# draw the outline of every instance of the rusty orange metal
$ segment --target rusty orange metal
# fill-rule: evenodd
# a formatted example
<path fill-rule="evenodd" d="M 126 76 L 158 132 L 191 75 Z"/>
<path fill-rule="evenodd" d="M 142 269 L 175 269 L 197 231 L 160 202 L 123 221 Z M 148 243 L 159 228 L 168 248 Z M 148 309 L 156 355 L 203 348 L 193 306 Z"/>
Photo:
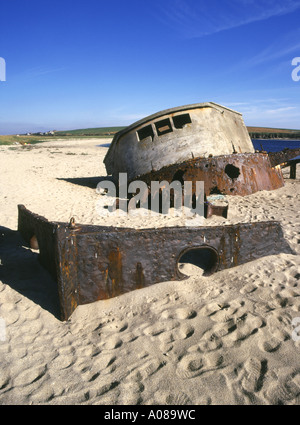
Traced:
<path fill-rule="evenodd" d="M 204 181 L 205 196 L 216 193 L 227 195 L 236 195 L 243 196 L 251 194 L 261 190 L 274 190 L 284 186 L 284 179 L 280 167 L 272 167 L 269 158 L 268 154 L 260 153 L 237 153 L 237 154 L 217 156 L 206 158 L 196 158 L 177 164 L 172 164 L 157 171 L 153 170 L 152 172 L 140 176 L 136 179 L 146 182 L 150 191 L 152 181 L 166 181 L 170 183 L 175 180 L 180 176 L 181 183 L 187 181 L 191 181 L 195 184 L 196 181 Z"/>
<path fill-rule="evenodd" d="M 203 269 L 203 274 L 208 275 L 214 272 L 239 265 L 267 255 L 273 255 L 283 252 L 292 253 L 290 246 L 284 238 L 280 223 L 270 221 L 221 226 L 175 227 L 136 229 L 86 225 L 73 223 L 51 222 L 27 210 L 23 205 L 19 205 L 18 229 L 28 246 L 33 235 L 38 241 L 40 262 L 51 274 L 57 283 L 62 320 L 67 320 L 78 305 L 86 304 L 114 297 L 133 290 L 144 288 L 160 282 L 181 280 L 188 278 L 179 271 L 178 263 L 193 253 L 197 260 L 196 264 Z"/>

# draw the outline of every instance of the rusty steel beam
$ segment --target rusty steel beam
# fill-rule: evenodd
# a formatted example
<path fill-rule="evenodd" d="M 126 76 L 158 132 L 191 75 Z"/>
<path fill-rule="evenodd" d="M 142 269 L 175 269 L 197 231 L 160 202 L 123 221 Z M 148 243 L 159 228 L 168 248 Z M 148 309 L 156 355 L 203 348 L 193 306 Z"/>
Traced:
<path fill-rule="evenodd" d="M 69 223 L 50 222 L 26 209 L 23 205 L 19 205 L 19 220 L 18 229 L 29 246 L 33 236 L 36 237 L 40 251 L 39 258 L 43 266 L 47 268 L 57 282 L 61 309 L 61 320 L 67 320 L 78 305 L 85 304 L 114 297 L 133 290 L 150 286 L 159 282 L 181 280 L 187 278 L 178 270 L 178 263 L 185 260 L 188 255 L 196 254 L 198 263 L 207 275 L 217 271 L 239 265 L 267 255 L 273 255 L 282 252 L 293 253 L 284 238 L 280 223 L 274 222 L 240 223 L 236 225 L 209 227 L 170 227 L 155 229 L 134 229 L 76 224 L 73 220 Z"/>
<path fill-rule="evenodd" d="M 140 176 L 136 180 L 141 180 L 146 182 L 150 191 L 151 181 L 166 181 L 170 183 L 175 180 L 179 180 L 182 184 L 186 181 L 204 181 L 205 196 L 216 193 L 227 195 L 236 195 L 245 196 L 263 190 L 274 190 L 284 186 L 284 179 L 280 168 L 271 166 L 269 158 L 267 154 L 259 153 L 243 153 L 227 155 L 217 156 L 206 158 L 196 158 L 180 163 L 173 164 Z"/>
<path fill-rule="evenodd" d="M 300 163 L 300 160 L 296 161 L 291 161 L 289 162 L 290 168 L 290 179 L 296 179 L 296 173 L 297 167 L 297 163 Z"/>
<path fill-rule="evenodd" d="M 270 162 L 272 167 L 279 165 L 284 164 L 290 160 L 300 155 L 300 148 L 291 149 L 287 148 L 283 150 L 276 152 L 269 152 L 268 157 L 269 155 Z"/>

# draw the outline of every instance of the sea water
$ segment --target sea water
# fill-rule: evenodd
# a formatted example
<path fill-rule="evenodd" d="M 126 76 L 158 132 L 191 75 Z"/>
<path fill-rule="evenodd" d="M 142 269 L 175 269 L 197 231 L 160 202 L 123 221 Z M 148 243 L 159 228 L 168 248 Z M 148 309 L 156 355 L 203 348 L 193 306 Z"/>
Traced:
<path fill-rule="evenodd" d="M 252 142 L 256 150 L 261 150 L 261 146 L 262 146 L 264 151 L 271 152 L 275 152 L 280 151 L 286 148 L 293 149 L 300 148 L 300 140 L 294 140 L 296 139 L 291 140 L 285 139 L 252 139 Z"/>

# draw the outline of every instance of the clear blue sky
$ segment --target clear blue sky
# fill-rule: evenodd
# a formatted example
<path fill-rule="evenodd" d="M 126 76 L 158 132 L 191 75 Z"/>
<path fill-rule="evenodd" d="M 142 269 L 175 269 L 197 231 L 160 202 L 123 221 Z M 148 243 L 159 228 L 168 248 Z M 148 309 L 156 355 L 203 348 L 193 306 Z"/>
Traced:
<path fill-rule="evenodd" d="M 268 126 L 300 129 L 300 83 L 292 80 L 292 59 L 300 56 L 300 1 L 280 0 L 80 0 L 9 0 L 1 2 L 0 15 L 0 56 L 6 60 L 6 82 L 0 82 L 0 134 L 18 133 L 45 130 L 127 125 L 143 117 L 167 108 L 193 103 L 212 101 L 242 112 L 246 125 Z"/>

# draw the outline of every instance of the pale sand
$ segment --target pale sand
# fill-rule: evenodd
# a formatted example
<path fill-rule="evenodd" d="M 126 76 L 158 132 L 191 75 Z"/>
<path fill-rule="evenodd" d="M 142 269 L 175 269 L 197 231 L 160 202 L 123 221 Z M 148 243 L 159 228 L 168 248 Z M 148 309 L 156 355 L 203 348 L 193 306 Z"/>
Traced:
<path fill-rule="evenodd" d="M 229 197 L 229 218 L 211 217 L 205 224 L 210 225 L 278 219 L 282 224 L 285 237 L 297 255 L 283 254 L 262 258 L 247 264 L 217 273 L 210 277 L 203 277 L 201 270 L 191 265 L 184 265 L 184 271 L 192 276 L 186 281 L 161 283 L 108 300 L 78 307 L 68 322 L 61 322 L 56 317 L 58 307 L 50 276 L 37 262 L 37 253 L 24 247 L 17 231 L 17 204 L 23 204 L 30 210 L 51 220 L 68 221 L 73 215 L 78 223 L 141 227 L 166 226 L 183 223 L 181 218 L 100 218 L 94 205 L 99 198 L 95 190 L 98 176 L 106 176 L 103 160 L 109 140 L 92 139 L 83 141 L 49 142 L 31 147 L 0 147 L 1 179 L 1 210 L 0 323 L 2 330 L 0 345 L 0 404 L 104 404 L 108 405 L 145 404 L 150 405 L 213 404 L 300 404 L 300 342 L 296 342 L 292 336 L 292 319 L 300 315 L 300 180 L 290 181 L 285 170 L 286 186 L 276 191 L 259 193 L 245 197 Z"/>

